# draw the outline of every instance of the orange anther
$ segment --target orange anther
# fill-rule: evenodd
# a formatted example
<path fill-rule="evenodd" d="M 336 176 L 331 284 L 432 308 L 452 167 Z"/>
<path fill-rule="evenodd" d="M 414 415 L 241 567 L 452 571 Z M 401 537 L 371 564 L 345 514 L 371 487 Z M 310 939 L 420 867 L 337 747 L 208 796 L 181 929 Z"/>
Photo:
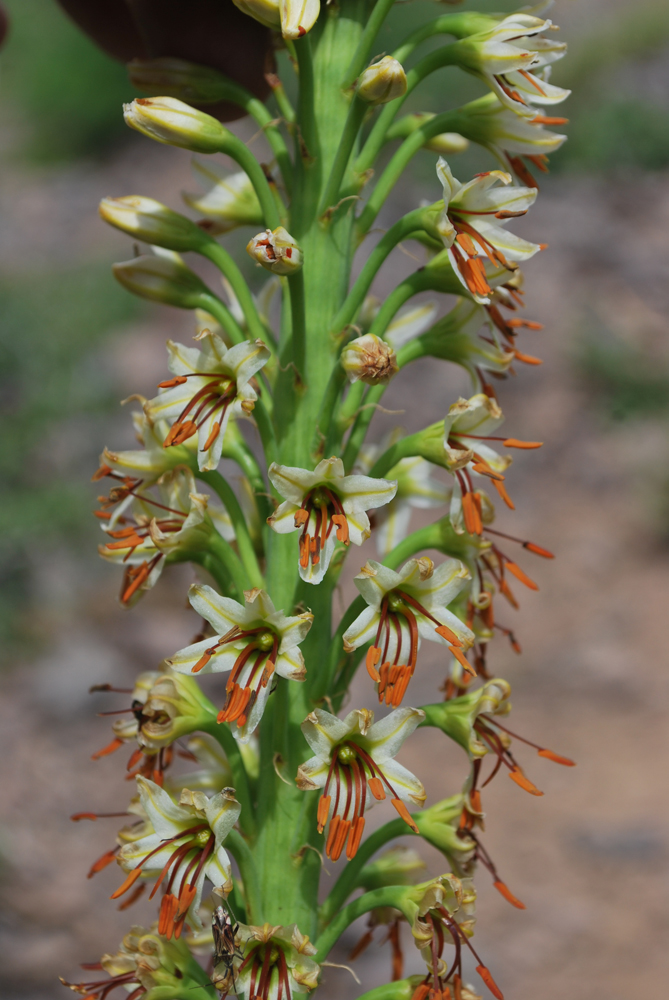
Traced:
<path fill-rule="evenodd" d="M 543 446 L 543 442 L 535 442 L 523 441 L 513 438 L 508 438 L 503 441 L 503 446 L 508 447 L 522 449 L 535 449 Z"/>
<path fill-rule="evenodd" d="M 134 890 L 127 899 L 120 903 L 117 909 L 120 911 L 124 911 L 133 905 L 144 893 L 146 889 L 146 885 L 141 882 Z"/>
<path fill-rule="evenodd" d="M 89 879 L 112 863 L 116 859 L 118 848 L 115 848 L 108 851 L 95 861 L 87 874 L 87 878 Z"/>
<path fill-rule="evenodd" d="M 469 663 L 461 649 L 453 645 L 448 648 L 466 672 L 473 677 L 476 677 L 476 672 L 470 663 Z"/>
<path fill-rule="evenodd" d="M 399 798 L 394 798 L 390 800 L 400 816 L 410 827 L 417 835 L 419 832 L 418 827 L 409 813 L 405 804 Z"/>
<path fill-rule="evenodd" d="M 106 746 L 92 755 L 90 759 L 96 760 L 106 756 L 116 751 L 119 747 L 123 745 L 123 741 L 118 737 L 114 739 Z"/>
<path fill-rule="evenodd" d="M 524 542 L 523 547 L 537 555 L 538 555 L 544 558 L 551 559 L 555 558 L 554 554 L 547 550 L 540 547 L 533 543 L 529 542 Z"/>
<path fill-rule="evenodd" d="M 365 823 L 365 817 L 359 816 L 354 820 L 352 829 L 348 841 L 346 855 L 349 860 L 353 858 L 357 852 L 364 831 Z"/>
<path fill-rule="evenodd" d="M 543 360 L 533 356 L 522 353 L 517 350 L 513 350 L 513 353 L 517 360 L 523 363 L 531 365 L 539 365 L 543 364 Z"/>
<path fill-rule="evenodd" d="M 331 818 L 326 845 L 326 853 L 328 857 L 331 857 L 331 851 L 336 837 L 337 831 L 341 822 L 341 817 L 336 814 Z"/>
<path fill-rule="evenodd" d="M 158 384 L 158 388 L 168 389 L 180 385 L 184 384 L 188 381 L 186 376 L 177 376 L 171 379 L 166 380 Z"/>
<path fill-rule="evenodd" d="M 341 542 L 347 545 L 349 544 L 349 532 L 347 519 L 344 515 L 336 514 L 332 516 L 332 521 L 337 527 L 336 538 Z"/>
<path fill-rule="evenodd" d="M 513 895 L 505 883 L 498 879 L 493 882 L 495 887 L 505 899 L 515 907 L 519 909 L 526 909 L 525 905 Z"/>
<path fill-rule="evenodd" d="M 114 899 L 118 898 L 126 892 L 142 874 L 141 867 L 137 867 L 130 873 L 120 887 L 111 895 L 110 899 Z"/>
<path fill-rule="evenodd" d="M 470 257 L 475 257 L 477 253 L 476 248 L 470 236 L 465 233 L 458 233 L 456 239 L 459 244 Z"/>
<path fill-rule="evenodd" d="M 209 651 L 205 651 L 205 652 L 193 667 L 192 666 L 191 673 L 196 673 L 203 669 L 208 663 L 212 655 Z"/>
<path fill-rule="evenodd" d="M 518 610 L 519 606 L 518 603 L 513 593 L 505 580 L 502 579 L 499 583 L 499 589 L 500 591 L 514 608 Z"/>
<path fill-rule="evenodd" d="M 524 790 L 536 796 L 542 796 L 544 793 L 536 788 L 536 787 L 517 767 L 509 772 L 509 777 Z"/>
<path fill-rule="evenodd" d="M 488 988 L 493 994 L 497 1000 L 504 1000 L 504 996 L 503 994 L 496 984 L 489 970 L 484 965 L 477 965 L 476 970 L 485 983 Z"/>
<path fill-rule="evenodd" d="M 479 535 L 482 533 L 482 525 L 479 513 L 471 493 L 465 493 L 462 497 L 462 508 L 465 527 L 468 533 Z M 494 484 L 499 487 L 498 483 L 493 480 Z"/>
<path fill-rule="evenodd" d="M 571 767 L 576 766 L 576 762 L 568 758 L 555 754 L 550 750 L 545 748 L 538 751 L 538 755 L 561 765 Z"/>
<path fill-rule="evenodd" d="M 421 983 L 416 989 L 412 995 L 411 1000 L 425 1000 L 429 995 L 431 991 L 431 986 L 425 983 Z"/>
<path fill-rule="evenodd" d="M 452 645 L 457 647 L 461 647 L 462 643 L 454 632 L 446 626 L 442 624 L 435 629 L 436 633 L 446 640 Z"/>
<path fill-rule="evenodd" d="M 492 480 L 493 484 L 497 491 L 499 495 L 509 508 L 513 510 L 515 509 L 515 505 L 509 496 L 503 483 L 496 480 Z"/>
<path fill-rule="evenodd" d="M 368 780 L 368 785 L 375 799 L 379 801 L 384 800 L 386 796 L 382 780 L 375 775 Z"/>
<path fill-rule="evenodd" d="M 220 432 L 221 426 L 220 422 L 216 421 L 213 425 L 210 433 L 206 441 L 201 450 L 202 451 L 206 451 L 210 449 L 213 445 Z"/>
<path fill-rule="evenodd" d="M 506 560 L 505 565 L 508 570 L 521 582 L 530 589 L 535 590 L 539 590 L 538 585 L 531 580 L 517 564 L 509 560 Z"/>
<path fill-rule="evenodd" d="M 371 679 L 376 682 L 380 682 L 380 675 L 376 667 L 377 664 L 381 656 L 381 650 L 377 647 L 373 646 L 368 649 L 366 656 L 366 669 Z"/>
<path fill-rule="evenodd" d="M 87 820 L 96 821 L 98 817 L 97 814 L 89 812 L 82 812 L 80 813 L 72 814 L 70 817 L 71 821 L 77 822 L 85 819 Z"/>
<path fill-rule="evenodd" d="M 323 796 L 319 799 L 317 815 L 318 832 L 322 833 L 328 817 L 331 800 L 331 796 Z"/>
<path fill-rule="evenodd" d="M 342 820 L 338 827 L 336 837 L 330 851 L 330 858 L 334 861 L 338 860 L 343 850 L 348 838 L 351 827 L 351 821 L 347 820 Z"/>
<path fill-rule="evenodd" d="M 301 507 L 295 512 L 294 517 L 294 523 L 296 528 L 302 527 L 309 519 L 309 512 Z"/>
<path fill-rule="evenodd" d="M 197 893 L 197 887 L 192 885 L 186 884 L 181 891 L 178 902 L 178 907 L 176 913 L 176 918 L 179 919 L 185 914 L 186 914 Z"/>

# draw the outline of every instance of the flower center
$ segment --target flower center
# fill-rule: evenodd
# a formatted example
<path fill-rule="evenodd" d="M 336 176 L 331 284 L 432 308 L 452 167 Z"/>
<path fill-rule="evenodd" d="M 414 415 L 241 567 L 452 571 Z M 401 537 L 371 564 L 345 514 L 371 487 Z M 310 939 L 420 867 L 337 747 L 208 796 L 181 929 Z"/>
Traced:
<path fill-rule="evenodd" d="M 227 375 L 205 372 L 195 372 L 188 375 L 179 376 L 159 384 L 159 388 L 168 389 L 186 383 L 187 379 L 193 377 L 207 378 L 208 382 L 195 392 L 172 425 L 164 441 L 164 447 L 183 444 L 210 418 L 216 413 L 221 417 L 212 424 L 210 433 L 201 450 L 206 451 L 211 447 L 219 434 L 226 411 L 237 395 L 236 383 Z"/>
<path fill-rule="evenodd" d="M 320 554 L 335 527 L 337 540 L 347 545 L 349 544 L 349 532 L 347 519 L 341 501 L 336 492 L 322 484 L 308 492 L 304 498 L 301 507 L 295 514 L 294 523 L 297 528 L 303 528 L 299 541 L 300 555 L 300 565 L 306 569 L 309 565 L 316 566 L 320 561 Z"/>

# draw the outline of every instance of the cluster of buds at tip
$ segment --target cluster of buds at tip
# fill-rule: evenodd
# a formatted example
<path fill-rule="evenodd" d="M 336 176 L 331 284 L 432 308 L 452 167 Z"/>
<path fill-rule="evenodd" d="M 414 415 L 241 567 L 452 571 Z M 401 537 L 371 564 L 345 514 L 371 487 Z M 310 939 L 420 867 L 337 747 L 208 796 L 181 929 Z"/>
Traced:
<path fill-rule="evenodd" d="M 396 710 L 375 724 L 373 712 L 365 709 L 352 711 L 342 720 L 318 708 L 301 724 L 304 735 L 315 755 L 299 767 L 296 782 L 305 791 L 322 789 L 317 818 L 320 833 L 330 821 L 325 847 L 327 856 L 337 860 L 346 846 L 346 855 L 350 860 L 356 854 L 365 826 L 364 812 L 376 801 L 382 801 L 390 794 L 392 804 L 405 822 L 417 833 L 418 829 L 405 804 L 423 805 L 426 795 L 422 783 L 409 771 L 393 759 L 404 741 L 424 719 L 424 712 L 410 707 Z"/>
<path fill-rule="evenodd" d="M 468 570 L 457 560 L 448 559 L 435 569 L 432 559 L 424 558 L 409 560 L 398 573 L 370 559 L 355 578 L 356 585 L 368 606 L 344 633 L 344 650 L 351 651 L 372 641 L 365 658 L 368 674 L 378 685 L 379 701 L 396 707 L 401 703 L 417 664 L 420 638 L 445 644 L 451 652 L 468 670 L 473 671 L 464 654 L 473 642 L 473 633 L 448 608 L 470 577 Z"/>
<path fill-rule="evenodd" d="M 302 249 L 284 228 L 280 226 L 273 230 L 268 230 L 253 237 L 247 245 L 246 249 L 249 255 L 260 265 L 274 274 L 282 276 L 289 276 L 296 273 L 302 268 L 303 262 Z"/>
<path fill-rule="evenodd" d="M 405 95 L 407 88 L 407 80 L 405 72 L 400 62 L 391 56 L 385 56 L 366 68 L 361 75 L 357 87 L 357 96 L 373 106 L 384 104 Z"/>
<path fill-rule="evenodd" d="M 360 381 L 368 385 L 387 385 L 392 378 L 399 370 L 395 352 L 391 346 L 374 334 L 366 334 L 351 341 L 341 353 L 341 363 L 350 382 L 354 383 Z"/>

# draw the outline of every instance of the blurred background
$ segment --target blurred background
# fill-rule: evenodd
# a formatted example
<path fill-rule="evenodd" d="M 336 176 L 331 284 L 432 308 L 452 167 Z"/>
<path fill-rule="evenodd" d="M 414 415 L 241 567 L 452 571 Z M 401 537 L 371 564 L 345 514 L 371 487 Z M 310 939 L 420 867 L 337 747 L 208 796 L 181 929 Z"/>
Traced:
<path fill-rule="evenodd" d="M 497 385 L 510 434 L 546 442 L 541 452 L 521 454 L 508 479 L 518 510 L 500 513 L 498 527 L 556 551 L 554 563 L 522 561 L 541 587 L 506 616 L 524 646 L 520 658 L 502 644 L 492 650 L 491 669 L 513 685 L 514 730 L 579 761 L 570 771 L 519 753 L 545 797 L 532 798 L 500 776 L 486 792 L 486 844 L 506 882 L 529 909 L 511 910 L 481 871 L 476 944 L 509 1000 L 660 997 L 666 983 L 669 877 L 666 631 L 669 581 L 669 12 L 666 0 L 559 0 L 551 13 L 572 51 L 552 79 L 575 90 L 564 108 L 570 140 L 552 159 L 537 204 L 517 230 L 550 248 L 526 266 L 528 317 L 545 323 L 543 332 L 525 334 L 519 347 L 545 361 Z M 94 682 L 125 684 L 189 641 L 197 622 L 184 603 L 191 570 L 177 567 L 130 613 L 117 605 L 118 572 L 96 559 L 99 527 L 90 513 L 99 488 L 89 482 L 102 446 L 132 447 L 129 413 L 117 404 L 133 392 L 152 395 L 165 370 L 164 341 L 192 336 L 191 315 L 140 303 L 114 283 L 109 265 L 133 255 L 128 240 L 99 221 L 96 204 L 104 195 L 149 194 L 179 210 L 181 190 L 194 190 L 187 153 L 151 143 L 123 126 L 120 104 L 136 96 L 122 67 L 100 53 L 50 0 L 4 0 L 12 26 L 0 59 L 0 407 L 0 601 L 2 793 L 0 797 L 0 980 L 5 997 L 28 1000 L 65 996 L 55 977 L 79 978 L 77 964 L 114 949 L 129 923 L 149 920 L 149 908 L 119 914 L 106 899 L 118 881 L 112 868 L 86 882 L 86 868 L 114 842 L 114 821 L 71 825 L 72 811 L 125 808 L 124 754 L 93 763 L 89 755 L 110 740 L 108 723 L 94 713 L 118 706 L 86 693 Z M 447 405 L 469 389 L 464 375 L 426 363 L 395 381 L 384 404 L 405 414 L 378 418 L 373 437 L 398 422 L 411 431 L 442 417 Z M 467 770 L 465 758 L 421 731 L 407 746 L 402 760 L 425 780 L 431 802 L 458 791 Z M 422 151 L 380 224 L 440 193 L 434 175 L 435 155 Z M 413 97 L 410 110 L 443 110 L 481 93 L 476 83 L 446 70 Z M 436 15 L 434 3 L 397 4 L 380 47 L 391 51 L 402 31 Z M 384 980 L 390 965 L 386 950 L 373 945 L 355 967 L 366 988 Z M 432 699 L 444 665 L 426 649 L 427 669 L 416 676 L 413 704 Z M 374 290 L 381 296 L 417 264 L 396 252 Z M 324 997 L 354 996 L 361 990 L 344 970 L 328 969 Z M 450 163 L 462 181 L 491 163 L 473 149 Z M 262 140 L 244 119 L 233 128 L 262 155 Z M 341 600 L 346 606 L 352 574 L 372 550 L 354 553 Z M 363 927 L 354 927 L 333 960 L 342 963 Z M 472 9 L 512 10 L 510 2 L 480 0 Z M 227 246 L 241 250 L 249 233 L 227 237 Z M 425 854 L 432 873 L 440 871 L 440 858 Z"/>

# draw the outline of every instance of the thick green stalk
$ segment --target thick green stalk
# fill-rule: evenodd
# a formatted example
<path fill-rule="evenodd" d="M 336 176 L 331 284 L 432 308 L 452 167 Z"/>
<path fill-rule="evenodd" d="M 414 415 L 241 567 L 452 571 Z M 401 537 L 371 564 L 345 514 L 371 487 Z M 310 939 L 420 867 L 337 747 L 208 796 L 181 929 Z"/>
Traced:
<path fill-rule="evenodd" d="M 248 529 L 245 518 L 238 500 L 231 486 L 218 471 L 196 471 L 197 476 L 213 488 L 223 503 L 231 520 L 234 531 L 240 558 L 248 576 L 251 586 L 263 588 L 265 583 Z"/>

